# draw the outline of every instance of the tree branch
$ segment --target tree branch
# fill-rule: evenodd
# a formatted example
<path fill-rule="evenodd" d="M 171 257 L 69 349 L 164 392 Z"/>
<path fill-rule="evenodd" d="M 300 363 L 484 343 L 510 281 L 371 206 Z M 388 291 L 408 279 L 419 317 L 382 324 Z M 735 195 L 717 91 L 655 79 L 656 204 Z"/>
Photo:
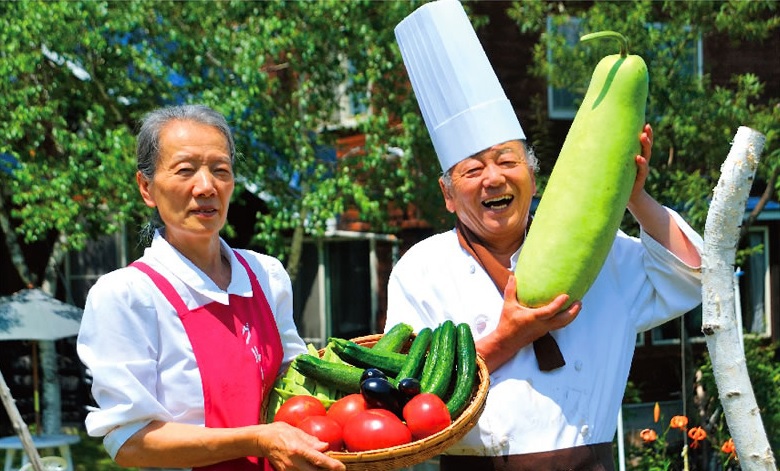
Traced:
<path fill-rule="evenodd" d="M 11 224 L 9 213 L 6 209 L 4 197 L 0 194 L 0 227 L 4 235 L 4 242 L 9 253 L 13 264 L 23 283 L 28 287 L 32 287 L 36 285 L 38 279 L 30 271 L 24 256 L 23 251 L 19 242 L 15 231 Z"/>
<path fill-rule="evenodd" d="M 713 198 L 707 217 L 704 234 L 704 250 L 702 255 L 703 329 L 712 361 L 714 377 L 730 434 L 733 438 L 740 464 L 743 470 L 749 471 L 760 470 L 775 471 L 774 456 L 770 447 L 751 385 L 740 335 L 741 327 L 736 321 L 734 290 L 734 263 L 737 244 L 745 206 L 765 141 L 764 135 L 746 127 L 740 127 L 733 141 L 731 150 L 721 168 L 721 176 L 714 190 Z"/>
<path fill-rule="evenodd" d="M 756 205 L 742 225 L 740 231 L 739 240 L 742 240 L 747 234 L 749 228 L 756 220 L 758 216 L 764 208 L 771 198 L 771 197 L 774 192 L 774 188 L 779 175 L 780 175 L 780 166 L 776 166 L 773 170 L 768 181 L 765 189 Z"/>

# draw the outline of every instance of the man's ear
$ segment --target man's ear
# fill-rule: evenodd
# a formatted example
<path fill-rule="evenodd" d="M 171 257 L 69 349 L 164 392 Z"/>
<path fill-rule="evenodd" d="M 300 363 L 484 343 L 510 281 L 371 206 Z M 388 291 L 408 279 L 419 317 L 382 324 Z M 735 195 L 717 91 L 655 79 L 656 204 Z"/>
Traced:
<path fill-rule="evenodd" d="M 138 170 L 136 174 L 136 179 L 139 189 L 139 191 L 145 203 L 148 207 L 153 208 L 157 206 L 152 195 L 149 189 L 151 182 Z"/>
<path fill-rule="evenodd" d="M 454 201 L 446 185 L 445 185 L 442 176 L 438 180 L 438 181 L 442 194 L 444 198 L 446 208 L 449 212 L 454 213 L 455 211 Z"/>

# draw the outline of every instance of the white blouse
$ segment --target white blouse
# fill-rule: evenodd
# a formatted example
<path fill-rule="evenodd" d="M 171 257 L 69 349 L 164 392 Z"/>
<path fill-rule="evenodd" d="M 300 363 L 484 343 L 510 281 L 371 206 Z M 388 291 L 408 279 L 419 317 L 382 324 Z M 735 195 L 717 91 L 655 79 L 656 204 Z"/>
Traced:
<path fill-rule="evenodd" d="M 104 444 L 112 459 L 128 438 L 154 420 L 200 425 L 205 425 L 202 383 L 191 345 L 176 311 L 147 275 L 132 267 L 125 267 L 102 276 L 90 290 L 86 302 L 77 343 L 77 353 L 92 375 L 92 394 L 98 406 L 88 413 L 85 423 L 90 436 L 105 436 Z M 250 277 L 229 246 L 221 239 L 223 255 L 229 258 L 232 274 L 227 291 L 222 290 L 206 275 L 156 233 L 151 246 L 146 249 L 141 260 L 166 278 L 189 308 L 194 309 L 212 302 L 228 305 L 229 295 L 252 297 Z M 284 351 L 281 373 L 296 355 L 306 352 L 306 346 L 298 334 L 293 318 L 292 289 L 290 279 L 279 260 L 251 251 L 239 250 L 256 276 L 274 315 Z"/>

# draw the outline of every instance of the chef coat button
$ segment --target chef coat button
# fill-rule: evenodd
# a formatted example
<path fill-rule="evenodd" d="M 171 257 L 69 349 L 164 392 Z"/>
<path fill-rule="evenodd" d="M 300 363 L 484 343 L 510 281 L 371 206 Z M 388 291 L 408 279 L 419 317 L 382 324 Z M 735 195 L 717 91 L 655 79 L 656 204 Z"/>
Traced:
<path fill-rule="evenodd" d="M 472 264 L 471 266 L 470 264 L 469 270 L 470 274 L 474 274 L 476 270 L 475 266 Z"/>
<path fill-rule="evenodd" d="M 577 372 L 581 371 L 582 367 L 582 362 L 579 360 L 578 359 L 575 363 L 574 367 Z"/>
<path fill-rule="evenodd" d="M 581 427 L 581 431 L 580 432 L 583 438 L 587 439 L 588 437 L 589 439 L 590 433 L 589 426 L 586 424 Z"/>
<path fill-rule="evenodd" d="M 507 436 L 503 436 L 500 441 L 501 446 L 504 447 L 509 443 L 509 437 Z"/>
<path fill-rule="evenodd" d="M 473 323 L 474 328 L 479 335 L 486 329 L 487 325 L 488 318 L 485 314 L 481 314 L 476 316 Z"/>

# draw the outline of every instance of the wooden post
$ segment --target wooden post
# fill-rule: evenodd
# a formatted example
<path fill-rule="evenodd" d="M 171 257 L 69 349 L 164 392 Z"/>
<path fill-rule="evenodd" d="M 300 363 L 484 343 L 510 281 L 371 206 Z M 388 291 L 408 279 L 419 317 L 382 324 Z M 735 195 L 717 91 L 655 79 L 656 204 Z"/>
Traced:
<path fill-rule="evenodd" d="M 10 418 L 14 429 L 20 438 L 23 447 L 35 471 L 44 471 L 40 456 L 32 440 L 28 427 L 24 422 L 20 414 L 1 371 L 0 372 L 0 396 Z"/>
<path fill-rule="evenodd" d="M 714 191 L 705 226 L 702 260 L 703 310 L 702 329 L 712 361 L 714 377 L 730 434 L 733 438 L 741 469 L 748 471 L 776 471 L 775 461 L 762 422 L 749 377 L 740 335 L 742 327 L 736 320 L 734 289 L 734 266 L 736 250 L 747 200 L 766 137 L 751 128 L 740 127 L 736 134 L 730 151 L 721 168 L 721 176 Z"/>

